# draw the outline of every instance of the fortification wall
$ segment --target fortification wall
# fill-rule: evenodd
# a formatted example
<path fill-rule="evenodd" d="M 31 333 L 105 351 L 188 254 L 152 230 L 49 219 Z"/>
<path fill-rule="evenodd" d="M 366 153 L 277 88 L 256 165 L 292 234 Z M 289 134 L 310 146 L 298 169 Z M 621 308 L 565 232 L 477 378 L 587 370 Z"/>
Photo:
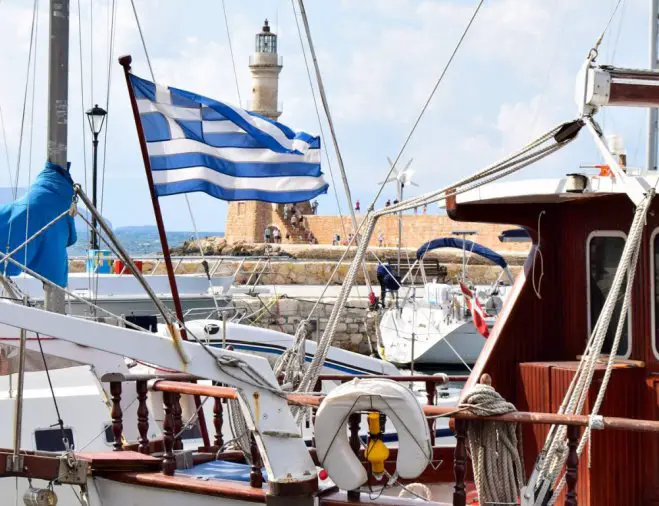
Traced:
<path fill-rule="evenodd" d="M 505 225 L 478 223 L 469 223 L 453 221 L 446 215 L 412 215 L 402 216 L 403 226 L 402 243 L 403 247 L 417 248 L 427 241 L 440 237 L 449 236 L 453 231 L 460 230 L 476 231 L 478 233 L 471 237 L 472 240 L 495 250 L 518 251 L 527 251 L 529 247 L 528 243 L 507 243 L 503 245 L 498 238 L 501 231 L 516 227 L 509 225 Z M 331 244 L 333 236 L 338 233 L 343 241 L 345 237 L 344 228 L 347 233 L 353 233 L 350 217 L 344 217 L 342 224 L 340 216 L 311 215 L 306 217 L 310 228 L 318 240 L 320 244 Z M 385 216 L 379 220 L 372 238 L 370 244 L 376 247 L 378 235 L 383 232 L 385 246 L 397 246 L 398 230 L 398 216 Z M 359 217 L 360 223 L 363 218 Z"/>
<path fill-rule="evenodd" d="M 523 252 L 529 249 L 528 243 L 508 243 L 504 245 L 497 239 L 500 233 L 515 226 L 509 225 L 457 222 L 444 215 L 405 214 L 402 218 L 403 226 L 402 243 L 403 247 L 417 248 L 426 241 L 449 235 L 455 230 L 466 230 L 478 232 L 470 239 L 495 250 L 516 251 Z M 275 225 L 281 230 L 282 243 L 293 242 L 285 239 L 287 231 L 292 231 L 290 224 L 284 223 L 281 215 L 272 204 L 249 202 L 230 204 L 225 236 L 226 241 L 231 244 L 239 241 L 263 243 L 263 232 L 266 226 Z M 344 216 L 304 214 L 305 227 L 310 230 L 317 239 L 319 244 L 331 244 L 335 234 L 339 234 L 342 240 L 347 239 L 347 234 L 354 233 L 350 217 Z M 370 244 L 377 247 L 379 234 L 383 233 L 385 246 L 396 246 L 398 234 L 398 216 L 385 216 L 379 220 Z M 363 220 L 363 216 L 358 216 L 359 224 Z"/>

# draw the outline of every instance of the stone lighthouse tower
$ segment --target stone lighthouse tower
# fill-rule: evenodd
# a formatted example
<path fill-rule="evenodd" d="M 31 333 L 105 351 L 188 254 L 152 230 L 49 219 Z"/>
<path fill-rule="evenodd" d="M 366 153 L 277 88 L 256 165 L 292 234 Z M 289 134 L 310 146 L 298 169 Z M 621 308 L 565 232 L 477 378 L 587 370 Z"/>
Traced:
<path fill-rule="evenodd" d="M 272 31 L 266 18 L 262 30 L 255 35 L 255 53 L 250 57 L 249 66 L 252 76 L 251 98 L 247 105 L 248 110 L 273 119 L 277 120 L 281 114 L 278 105 L 278 87 L 279 75 L 282 69 L 282 61 L 277 52 L 277 35 Z M 231 243 L 239 241 L 256 242 L 263 242 L 265 228 L 276 226 L 284 237 L 286 226 L 282 219 L 281 206 L 257 201 L 239 202 L 230 202 L 228 212 L 225 234 L 227 241 Z"/>
<path fill-rule="evenodd" d="M 252 111 L 275 120 L 279 118 L 281 112 L 278 107 L 278 85 L 279 75 L 282 69 L 282 61 L 277 52 L 277 35 L 272 31 L 266 18 L 262 31 L 255 36 L 255 52 L 250 58 L 249 68 L 252 74 L 252 83 L 251 100 L 247 107 Z"/>

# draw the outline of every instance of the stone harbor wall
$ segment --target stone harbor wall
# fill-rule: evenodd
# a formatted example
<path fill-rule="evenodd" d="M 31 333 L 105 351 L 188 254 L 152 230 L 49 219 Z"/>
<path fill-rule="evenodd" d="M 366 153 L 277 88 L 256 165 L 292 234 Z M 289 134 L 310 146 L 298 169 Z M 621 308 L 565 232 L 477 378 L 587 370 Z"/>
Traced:
<path fill-rule="evenodd" d="M 309 315 L 316 301 L 287 298 L 269 298 L 261 297 L 261 299 L 237 300 L 236 305 L 248 313 L 256 313 L 249 321 L 254 325 L 280 331 L 288 334 L 294 335 L 301 320 Z M 367 312 L 368 303 L 366 299 L 358 298 L 351 298 L 347 302 L 342 319 L 337 325 L 334 341 L 334 346 L 369 355 L 371 349 L 376 350 L 375 318 Z M 315 328 L 312 333 L 312 340 L 317 341 L 325 329 L 336 299 L 326 298 L 319 304 L 310 319 Z M 370 338 L 372 348 L 368 347 Z"/>

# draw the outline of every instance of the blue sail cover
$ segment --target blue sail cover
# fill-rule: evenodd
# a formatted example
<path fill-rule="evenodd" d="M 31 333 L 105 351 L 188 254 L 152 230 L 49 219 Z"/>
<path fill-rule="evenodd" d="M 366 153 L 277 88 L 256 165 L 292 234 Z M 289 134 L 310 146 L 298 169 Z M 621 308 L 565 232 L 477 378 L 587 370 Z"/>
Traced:
<path fill-rule="evenodd" d="M 531 240 L 530 236 L 526 230 L 521 228 L 513 229 L 505 230 L 500 233 L 498 237 L 501 242 L 527 242 Z"/>
<path fill-rule="evenodd" d="M 5 254 L 12 251 L 66 210 L 70 208 L 73 195 L 73 181 L 68 171 L 57 165 L 48 162 L 24 196 L 12 203 L 0 206 L 0 251 Z M 63 287 L 67 286 L 68 270 L 68 257 L 66 248 L 74 244 L 77 239 L 73 217 L 68 215 L 56 222 L 38 236 L 11 256 L 12 258 L 58 285 Z M 10 262 L 1 262 L 0 269 L 9 276 L 15 276 L 21 273 L 22 269 Z"/>
<path fill-rule="evenodd" d="M 504 269 L 508 266 L 503 257 L 494 251 L 486 247 L 469 240 L 465 240 L 458 238 L 448 237 L 446 238 L 441 238 L 430 241 L 422 245 L 417 251 L 417 259 L 420 260 L 428 251 L 441 248 L 450 248 L 463 249 L 481 256 L 489 260 Z"/>

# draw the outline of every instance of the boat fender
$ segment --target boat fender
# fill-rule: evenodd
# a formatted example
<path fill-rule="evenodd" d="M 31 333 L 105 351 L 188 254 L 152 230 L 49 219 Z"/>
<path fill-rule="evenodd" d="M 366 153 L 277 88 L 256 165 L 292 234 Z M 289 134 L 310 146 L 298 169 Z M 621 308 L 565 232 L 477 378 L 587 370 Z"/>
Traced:
<path fill-rule="evenodd" d="M 395 427 L 399 440 L 396 471 L 401 478 L 413 479 L 419 476 L 430 463 L 432 454 L 428 424 L 420 404 L 411 390 L 397 382 L 386 379 L 355 379 L 332 390 L 321 404 L 316 417 L 314 429 L 317 454 L 321 464 L 338 487 L 344 490 L 353 490 L 363 485 L 368 479 L 366 471 L 350 445 L 346 428 L 346 423 L 350 414 L 362 411 L 377 411 L 386 415 Z"/>

